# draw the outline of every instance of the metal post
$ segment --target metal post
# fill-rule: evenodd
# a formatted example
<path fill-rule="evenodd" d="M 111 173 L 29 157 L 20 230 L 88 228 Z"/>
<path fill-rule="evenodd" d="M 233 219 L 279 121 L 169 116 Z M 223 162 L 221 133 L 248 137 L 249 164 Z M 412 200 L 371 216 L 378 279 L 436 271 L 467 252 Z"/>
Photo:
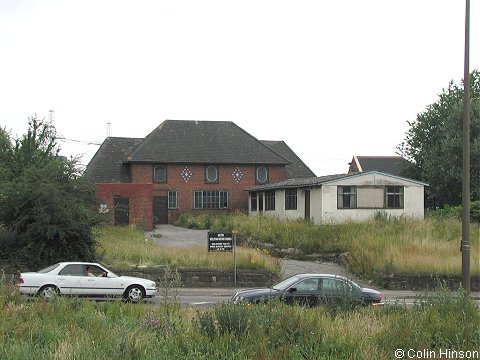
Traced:
<path fill-rule="evenodd" d="M 237 232 L 234 230 L 233 232 L 232 230 L 233 236 L 233 246 L 234 264 L 234 286 L 236 289 L 237 283 L 237 269 L 236 252 L 236 236 Z"/>
<path fill-rule="evenodd" d="M 463 170 L 462 193 L 462 239 L 461 243 L 462 261 L 462 288 L 468 293 L 470 293 L 470 205 L 470 85 L 469 62 L 469 46 L 470 0 L 466 0 L 465 27 L 465 42 L 464 65 L 464 86 L 463 109 Z"/>

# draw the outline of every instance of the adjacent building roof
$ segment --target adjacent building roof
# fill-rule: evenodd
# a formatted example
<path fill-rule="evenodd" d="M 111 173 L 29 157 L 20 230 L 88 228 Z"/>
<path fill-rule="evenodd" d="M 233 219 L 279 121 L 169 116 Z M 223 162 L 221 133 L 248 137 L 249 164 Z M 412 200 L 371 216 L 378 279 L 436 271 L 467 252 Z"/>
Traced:
<path fill-rule="evenodd" d="M 245 190 L 250 191 L 260 191 L 280 189 L 289 188 L 294 188 L 311 187 L 320 186 L 324 183 L 329 181 L 341 179 L 350 176 L 349 174 L 337 174 L 333 175 L 329 175 L 318 177 L 289 179 L 281 182 L 274 183 L 256 186 Z"/>
<path fill-rule="evenodd" d="M 143 140 L 127 158 L 128 162 L 175 163 L 224 164 L 257 164 L 286 165 L 290 162 L 280 155 L 232 122 L 220 121 L 197 121 L 165 120 Z"/>
<path fill-rule="evenodd" d="M 402 181 L 406 181 L 422 186 L 428 186 L 428 184 L 419 181 L 398 176 L 387 173 L 374 170 L 375 171 L 368 171 L 359 173 L 341 174 L 329 175 L 318 177 L 307 178 L 301 179 L 291 179 L 276 183 L 261 185 L 250 188 L 245 190 L 252 192 L 282 189 L 291 188 L 304 188 L 317 187 L 332 182 L 343 179 L 352 178 L 358 177 L 370 174 L 378 174 L 388 176 Z"/>
<path fill-rule="evenodd" d="M 131 181 L 129 169 L 125 164 L 125 160 L 130 152 L 139 144 L 144 140 L 140 138 L 107 137 L 87 166 L 84 175 L 90 180 L 95 183 L 128 183 Z"/>
<path fill-rule="evenodd" d="M 290 162 L 285 168 L 286 172 L 286 179 L 299 178 L 304 178 L 315 177 L 315 173 L 298 157 L 284 141 L 273 141 L 261 140 L 261 141 Z"/>
<path fill-rule="evenodd" d="M 349 173 L 354 173 L 358 172 L 371 171 L 375 170 L 394 175 L 400 175 L 401 162 L 406 160 L 399 156 L 353 156 L 352 162 L 349 165 Z"/>

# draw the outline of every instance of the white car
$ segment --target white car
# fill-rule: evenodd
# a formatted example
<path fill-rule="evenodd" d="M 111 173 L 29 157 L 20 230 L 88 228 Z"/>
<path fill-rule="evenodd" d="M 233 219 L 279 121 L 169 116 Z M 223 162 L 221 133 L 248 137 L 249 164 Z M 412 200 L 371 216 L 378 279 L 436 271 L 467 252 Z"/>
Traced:
<path fill-rule="evenodd" d="M 30 295 L 37 295 L 45 299 L 49 299 L 54 296 L 59 295 L 63 295 L 93 297 L 120 296 L 131 302 L 138 302 L 143 298 L 156 296 L 157 288 L 155 282 L 147 279 L 125 276 L 118 276 L 100 264 L 96 263 L 76 262 L 62 262 L 50 266 L 36 272 L 31 272 L 21 273 L 17 283 L 20 293 Z"/>

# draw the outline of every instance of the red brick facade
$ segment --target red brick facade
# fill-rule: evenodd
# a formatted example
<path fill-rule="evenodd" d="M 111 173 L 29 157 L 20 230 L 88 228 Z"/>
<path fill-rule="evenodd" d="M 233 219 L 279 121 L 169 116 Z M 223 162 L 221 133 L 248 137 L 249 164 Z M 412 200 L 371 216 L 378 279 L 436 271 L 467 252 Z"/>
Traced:
<path fill-rule="evenodd" d="M 153 196 L 168 196 L 168 190 L 176 190 L 177 196 L 177 209 L 168 209 L 168 223 L 173 222 L 181 213 L 192 212 L 233 211 L 237 210 L 248 211 L 248 194 L 245 189 L 256 186 L 256 165 L 218 165 L 218 183 L 207 183 L 205 175 L 205 165 L 193 164 L 189 165 L 167 164 L 166 183 L 154 183 L 153 178 L 153 164 L 142 164 L 134 163 L 129 166 L 132 182 L 128 184 L 96 184 L 96 195 L 109 209 L 113 209 L 115 196 L 129 197 L 129 224 L 144 224 L 148 230 L 153 228 Z M 221 190 L 228 191 L 228 208 L 224 210 L 203 210 L 194 209 L 194 192 L 199 190 Z M 268 169 L 268 182 L 273 183 L 285 180 L 285 165 L 274 166 L 270 165 Z M 113 211 L 110 211 L 112 219 L 113 221 Z"/>
<path fill-rule="evenodd" d="M 153 229 L 152 203 L 153 184 L 96 184 L 96 195 L 101 201 L 110 210 L 108 215 L 112 223 L 114 219 L 114 197 L 122 197 L 129 198 L 129 220 L 130 224 L 144 224 L 147 229 Z"/>

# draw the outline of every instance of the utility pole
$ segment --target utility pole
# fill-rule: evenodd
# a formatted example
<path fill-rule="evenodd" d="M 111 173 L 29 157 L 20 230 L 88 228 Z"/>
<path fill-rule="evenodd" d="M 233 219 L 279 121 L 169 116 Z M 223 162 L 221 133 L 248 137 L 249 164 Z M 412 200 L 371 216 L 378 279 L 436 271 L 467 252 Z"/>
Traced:
<path fill-rule="evenodd" d="M 49 121 L 50 125 L 53 125 L 54 119 L 55 121 L 54 110 L 49 110 Z"/>
<path fill-rule="evenodd" d="M 464 65 L 464 86 L 463 109 L 463 170 L 462 193 L 462 239 L 460 249 L 462 253 L 462 288 L 468 293 L 470 293 L 470 85 L 469 62 L 469 38 L 470 16 L 470 0 L 466 0 L 465 27 L 465 42 Z"/>

